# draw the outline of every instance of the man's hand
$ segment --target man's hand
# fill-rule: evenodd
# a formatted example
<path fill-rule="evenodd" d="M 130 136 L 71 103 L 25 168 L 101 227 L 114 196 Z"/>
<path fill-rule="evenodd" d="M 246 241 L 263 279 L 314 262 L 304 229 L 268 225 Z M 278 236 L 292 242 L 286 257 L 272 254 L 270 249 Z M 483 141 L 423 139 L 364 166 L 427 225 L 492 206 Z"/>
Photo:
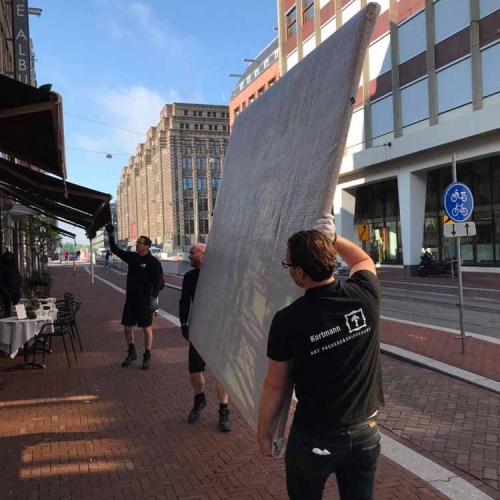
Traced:
<path fill-rule="evenodd" d="M 189 326 L 186 324 L 182 324 L 184 325 L 181 325 L 182 336 L 188 341 L 189 341 Z"/>
<path fill-rule="evenodd" d="M 150 307 L 151 311 L 157 311 L 159 308 L 159 304 L 158 297 L 152 297 L 150 303 Z"/>
<path fill-rule="evenodd" d="M 328 238 L 335 242 L 337 236 L 336 229 L 335 225 L 333 221 L 333 215 L 329 214 L 320 219 L 316 220 L 315 225 L 312 229 L 323 232 Z"/>
<path fill-rule="evenodd" d="M 272 441 L 270 437 L 268 436 L 258 436 L 258 441 L 260 450 L 263 455 L 267 457 L 272 457 Z"/>
<path fill-rule="evenodd" d="M 106 225 L 105 228 L 109 235 L 113 235 L 114 231 L 114 226 L 110 223 Z"/>

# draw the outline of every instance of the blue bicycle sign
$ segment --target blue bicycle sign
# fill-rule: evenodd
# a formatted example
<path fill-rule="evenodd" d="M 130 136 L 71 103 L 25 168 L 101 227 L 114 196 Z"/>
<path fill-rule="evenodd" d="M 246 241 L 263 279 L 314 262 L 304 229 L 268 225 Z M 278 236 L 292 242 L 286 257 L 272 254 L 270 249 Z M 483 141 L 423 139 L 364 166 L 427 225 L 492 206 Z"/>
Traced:
<path fill-rule="evenodd" d="M 467 220 L 473 212 L 474 204 L 473 196 L 468 186 L 462 183 L 454 183 L 449 185 L 445 191 L 444 198 L 444 204 L 447 215 L 455 222 L 463 222 Z"/>

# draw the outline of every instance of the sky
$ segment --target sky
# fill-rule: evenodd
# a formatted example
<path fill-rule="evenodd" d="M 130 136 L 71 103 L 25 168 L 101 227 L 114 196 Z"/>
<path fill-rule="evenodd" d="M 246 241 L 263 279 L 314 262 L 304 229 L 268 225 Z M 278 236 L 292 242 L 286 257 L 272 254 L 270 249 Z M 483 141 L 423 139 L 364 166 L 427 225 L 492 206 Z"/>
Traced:
<path fill-rule="evenodd" d="M 38 86 L 49 82 L 63 98 L 68 181 L 111 194 L 116 200 L 116 190 L 121 172 L 139 143 L 144 141 L 147 130 L 158 123 L 163 104 L 174 102 L 191 102 L 209 104 L 226 104 L 237 79 L 228 77 L 228 73 L 243 73 L 247 64 L 241 59 L 255 57 L 278 33 L 272 29 L 277 25 L 277 0 L 80 0 L 29 0 L 29 6 L 43 9 L 41 17 L 30 16 L 30 32 L 35 52 L 35 68 Z M 77 242 L 85 243 L 84 231 L 64 225 L 67 230 L 77 233 Z M 118 128 L 101 125 L 94 122 L 101 122 Z M 106 158 L 107 153 L 113 154 L 111 159 Z"/>

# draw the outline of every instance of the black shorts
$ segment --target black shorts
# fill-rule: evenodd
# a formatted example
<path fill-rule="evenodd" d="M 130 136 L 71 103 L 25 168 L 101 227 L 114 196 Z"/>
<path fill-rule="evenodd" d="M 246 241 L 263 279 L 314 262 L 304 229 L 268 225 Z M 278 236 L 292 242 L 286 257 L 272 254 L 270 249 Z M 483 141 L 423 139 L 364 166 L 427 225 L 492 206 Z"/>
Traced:
<path fill-rule="evenodd" d="M 131 299 L 126 299 L 126 301 L 123 310 L 121 325 L 128 326 L 148 327 L 152 325 L 153 319 L 153 312 L 150 308 L 149 302 L 147 303 L 141 302 Z"/>
<path fill-rule="evenodd" d="M 189 346 L 188 365 L 190 374 L 202 372 L 205 370 L 205 363 L 204 361 L 196 350 L 191 342 Z"/>

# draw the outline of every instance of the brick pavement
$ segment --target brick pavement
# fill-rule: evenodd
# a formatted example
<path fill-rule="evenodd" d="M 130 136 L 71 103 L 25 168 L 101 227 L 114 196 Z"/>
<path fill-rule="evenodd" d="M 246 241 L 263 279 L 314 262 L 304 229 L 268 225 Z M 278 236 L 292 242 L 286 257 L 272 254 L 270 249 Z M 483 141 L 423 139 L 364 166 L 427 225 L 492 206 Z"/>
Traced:
<path fill-rule="evenodd" d="M 253 433 L 233 408 L 233 432 L 221 435 L 216 429 L 216 408 L 214 380 L 208 373 L 207 382 L 208 406 L 197 425 L 186 423 L 186 415 L 192 403 L 192 393 L 186 371 L 187 346 L 176 328 L 160 317 L 156 324 L 152 371 L 144 372 L 137 366 L 124 370 L 119 365 L 126 352 L 119 320 L 123 296 L 100 282 L 91 286 L 89 276 L 81 272 L 75 278 L 67 268 L 54 269 L 55 276 L 54 293 L 60 297 L 66 291 L 73 291 L 84 303 L 79 321 L 85 344 L 85 352 L 76 366 L 68 368 L 59 338 L 54 340 L 54 353 L 47 357 L 47 370 L 8 373 L 6 388 L 0 392 L 0 410 L 3 424 L 0 429 L 0 499 L 44 499 L 150 499 L 207 500 L 230 499 L 240 500 L 285 499 L 283 462 L 265 459 L 258 451 Z M 377 477 L 376 498 L 385 500 L 408 499 L 445 499 L 443 494 L 383 456 Z M 337 498 L 334 483 L 330 481 L 325 498 Z M 0 366 L 9 366 L 13 360 L 0 358 Z M 140 334 L 135 341 L 142 351 L 142 339 Z"/>

